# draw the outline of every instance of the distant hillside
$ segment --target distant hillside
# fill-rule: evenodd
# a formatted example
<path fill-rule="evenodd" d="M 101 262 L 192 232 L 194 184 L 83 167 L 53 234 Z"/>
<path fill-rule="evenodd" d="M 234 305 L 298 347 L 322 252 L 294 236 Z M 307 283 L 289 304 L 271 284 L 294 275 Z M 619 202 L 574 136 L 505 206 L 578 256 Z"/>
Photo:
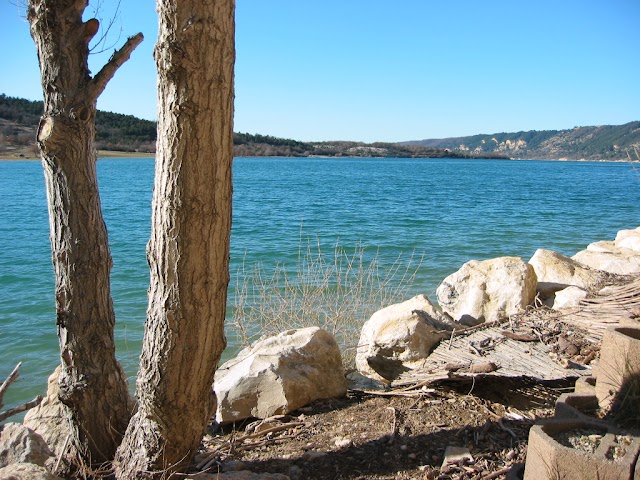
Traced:
<path fill-rule="evenodd" d="M 139 119 L 133 116 L 98 111 L 96 117 L 96 147 L 101 150 L 114 150 L 130 152 L 155 152 L 156 122 Z M 43 102 L 9 97 L 0 93 L 0 148 L 11 146 L 19 147 L 33 145 L 40 117 L 43 111 Z"/>
<path fill-rule="evenodd" d="M 304 142 L 256 134 L 234 133 L 235 156 L 349 156 L 372 157 L 411 157 L 512 158 L 613 160 L 638 159 L 640 154 L 640 120 L 617 126 L 576 127 L 570 130 L 557 130 L 486 134 L 463 137 L 424 140 L 398 143 L 366 143 L 344 141 L 326 142 Z M 139 119 L 134 116 L 98 111 L 96 119 L 96 146 L 100 150 L 155 153 L 156 122 Z M 13 150 L 29 151 L 35 154 L 34 138 L 43 108 L 42 102 L 15 98 L 0 94 L 0 154 Z"/>
<path fill-rule="evenodd" d="M 503 154 L 512 158 L 547 159 L 626 160 L 630 159 L 637 160 L 640 153 L 640 120 L 617 126 L 602 126 L 578 127 L 568 130 L 530 131 L 526 132 L 485 134 L 463 137 L 403 142 L 404 145 L 417 145 L 435 148 L 443 148 L 458 152 L 477 154 Z"/>
<path fill-rule="evenodd" d="M 425 157 L 432 158 L 449 157 L 474 158 L 479 156 L 468 152 L 451 152 L 442 148 L 418 145 L 405 145 L 390 143 L 378 143 L 368 144 L 357 142 L 303 142 L 263 135 L 243 133 L 234 133 L 235 156 L 349 156 L 372 157 Z M 25 156 L 24 152 L 32 155 L 36 153 L 34 142 L 37 128 L 43 108 L 43 102 L 10 97 L 0 93 L 0 153 L 21 152 L 18 156 Z M 96 147 L 100 150 L 106 150 L 132 152 L 155 152 L 156 122 L 139 119 L 134 116 L 98 111 L 96 118 Z M 504 155 L 490 153 L 479 157 L 505 158 Z"/>

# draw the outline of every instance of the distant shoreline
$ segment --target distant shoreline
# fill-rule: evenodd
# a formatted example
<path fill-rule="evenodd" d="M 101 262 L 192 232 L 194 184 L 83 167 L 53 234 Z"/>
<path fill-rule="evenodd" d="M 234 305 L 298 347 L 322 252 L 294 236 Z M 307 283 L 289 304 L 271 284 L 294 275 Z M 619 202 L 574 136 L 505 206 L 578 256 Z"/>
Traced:
<path fill-rule="evenodd" d="M 600 162 L 623 163 L 638 163 L 638 161 L 631 161 L 627 159 L 572 159 L 568 158 L 552 159 L 545 159 L 533 158 L 529 159 L 523 158 L 501 158 L 496 160 L 511 161 L 519 161 L 536 160 L 560 162 Z M 37 156 L 25 149 L 17 149 L 11 152 L 4 151 L 0 152 L 0 161 L 39 161 L 40 157 Z M 140 152 L 110 151 L 112 150 L 98 150 L 98 158 L 154 158 L 156 153 Z M 281 157 L 284 158 L 366 158 L 358 156 L 330 156 L 310 155 L 308 156 L 301 156 Z M 247 158 L 280 158 L 281 156 L 247 156 Z M 474 158 L 470 157 L 465 159 L 478 160 L 482 160 L 487 158 Z M 409 158 L 438 158 L 436 157 L 406 157 Z M 370 157 L 373 158 L 397 158 L 395 157 Z"/>
<path fill-rule="evenodd" d="M 35 161 L 40 160 L 40 157 L 24 149 L 16 149 L 10 153 L 6 151 L 0 152 L 0 161 Z M 111 151 L 109 150 L 98 150 L 98 158 L 155 158 L 155 153 L 139 152 Z"/>

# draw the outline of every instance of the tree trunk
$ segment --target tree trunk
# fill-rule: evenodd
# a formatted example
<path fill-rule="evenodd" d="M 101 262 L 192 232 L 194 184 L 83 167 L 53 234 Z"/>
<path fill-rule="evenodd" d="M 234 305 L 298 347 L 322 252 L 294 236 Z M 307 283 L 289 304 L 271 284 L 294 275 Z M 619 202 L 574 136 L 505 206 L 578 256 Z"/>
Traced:
<path fill-rule="evenodd" d="M 158 134 L 151 238 L 148 248 L 148 259 L 151 271 L 149 301 L 141 361 L 137 382 L 138 411 L 132 419 L 116 458 L 116 474 L 119 479 L 127 479 L 167 476 L 187 465 L 195 452 L 215 408 L 215 399 L 212 388 L 216 367 L 225 345 L 224 334 L 231 220 L 233 133 L 234 0 L 157 0 L 160 28 L 155 54 L 158 71 Z"/>
<path fill-rule="evenodd" d="M 131 403 L 124 374 L 116 360 L 113 330 L 115 321 L 110 289 L 110 271 L 112 263 L 101 208 L 96 175 L 95 126 L 96 101 L 113 74 L 142 40 L 141 34 L 130 39 L 126 44 L 95 77 L 91 77 L 87 65 L 88 43 L 98 30 L 98 20 L 81 21 L 86 4 L 85 0 L 29 0 L 27 14 L 39 59 L 44 99 L 44 110 L 37 137 L 44 168 L 50 224 L 50 237 L 55 278 L 55 296 L 57 323 L 62 365 L 59 399 L 64 406 L 66 419 L 53 419 L 56 423 L 65 424 L 69 431 L 69 457 L 72 463 L 91 465 L 111 460 L 125 429 L 131 412 Z"/>

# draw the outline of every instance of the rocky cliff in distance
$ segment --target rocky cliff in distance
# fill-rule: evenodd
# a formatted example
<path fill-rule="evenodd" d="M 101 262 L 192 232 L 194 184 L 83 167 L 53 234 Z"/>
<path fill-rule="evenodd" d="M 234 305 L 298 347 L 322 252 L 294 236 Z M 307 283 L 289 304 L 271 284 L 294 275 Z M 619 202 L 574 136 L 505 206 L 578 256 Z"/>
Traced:
<path fill-rule="evenodd" d="M 482 134 L 472 136 L 403 142 L 406 145 L 417 145 L 435 148 L 444 148 L 456 152 L 479 154 L 500 154 L 519 159 L 557 159 L 616 160 L 640 160 L 640 120 L 617 126 L 612 125 L 581 127 L 565 130 L 534 131 L 510 133 Z"/>

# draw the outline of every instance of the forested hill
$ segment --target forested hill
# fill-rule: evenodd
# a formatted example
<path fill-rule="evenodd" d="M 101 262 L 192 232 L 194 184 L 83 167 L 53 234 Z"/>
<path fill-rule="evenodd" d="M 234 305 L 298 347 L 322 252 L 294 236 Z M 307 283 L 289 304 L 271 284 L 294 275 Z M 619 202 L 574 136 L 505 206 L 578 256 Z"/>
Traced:
<path fill-rule="evenodd" d="M 304 142 L 256 134 L 234 133 L 235 156 L 349 156 L 372 157 L 430 157 L 568 159 L 611 160 L 640 160 L 640 120 L 618 126 L 577 127 L 570 130 L 557 130 L 486 134 L 464 137 L 425 140 L 397 143 L 366 143 L 344 141 L 326 142 Z M 154 153 L 156 136 L 156 122 L 140 119 L 134 116 L 98 111 L 96 119 L 96 145 L 99 150 Z M 42 102 L 15 98 L 0 94 L 0 154 L 12 150 L 33 148 L 36 131 L 43 108 Z"/>
<path fill-rule="evenodd" d="M 98 111 L 96 117 L 96 144 L 98 149 L 109 150 L 151 152 L 155 151 L 156 127 L 156 122 L 140 119 L 130 115 L 115 114 L 110 112 Z M 0 93 L 0 148 L 10 146 L 25 146 L 34 144 L 37 128 L 43 109 L 43 102 L 9 97 Z"/>
<path fill-rule="evenodd" d="M 269 136 L 234 132 L 235 156 L 350 156 L 373 157 L 475 157 L 475 155 L 463 152 L 452 152 L 434 147 L 415 145 L 403 145 L 391 143 L 379 143 L 367 144 L 356 142 L 303 142 Z M 155 152 L 156 122 L 139 119 L 134 116 L 98 111 L 96 118 L 96 145 L 99 150 L 110 150 L 130 152 Z M 33 148 L 36 131 L 43 108 L 43 102 L 14 98 L 0 94 L 0 153 Z M 489 158 L 504 158 L 502 155 L 489 154 Z M 33 149 L 30 154 L 36 154 Z"/>
<path fill-rule="evenodd" d="M 529 131 L 525 132 L 486 134 L 462 137 L 404 142 L 403 145 L 418 145 L 436 148 L 443 148 L 458 152 L 481 154 L 503 154 L 513 158 L 546 159 L 629 160 L 640 160 L 640 120 L 617 126 L 608 125 L 602 126 L 577 127 L 567 130 Z"/>

